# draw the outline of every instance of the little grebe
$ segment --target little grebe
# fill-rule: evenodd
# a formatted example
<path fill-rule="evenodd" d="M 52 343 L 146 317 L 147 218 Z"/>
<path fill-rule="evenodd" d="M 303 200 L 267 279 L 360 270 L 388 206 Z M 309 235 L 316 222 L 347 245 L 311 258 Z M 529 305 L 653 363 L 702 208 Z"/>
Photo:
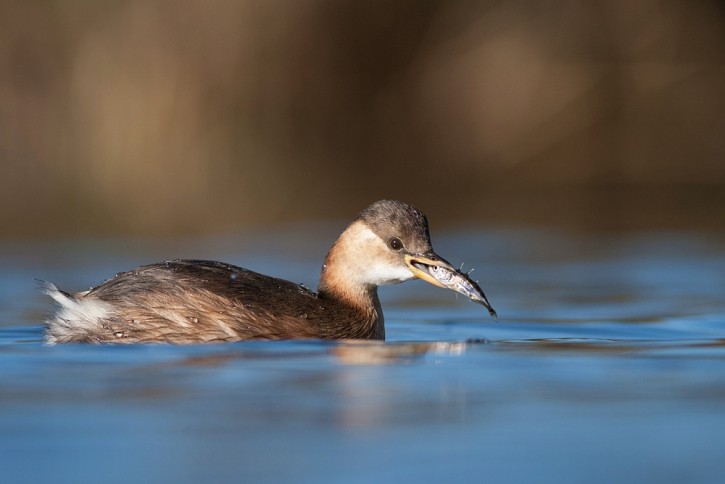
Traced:
<path fill-rule="evenodd" d="M 193 260 L 176 260 L 144 266 L 119 274 L 91 290 L 71 295 L 48 282 L 43 290 L 59 304 L 58 310 L 47 322 L 46 340 L 49 344 L 75 342 L 104 343 L 197 343 L 261 339 L 265 340 L 309 338 L 336 339 L 385 339 L 384 318 L 377 292 L 377 286 L 403 282 L 417 277 L 435 285 L 452 289 L 485 306 L 494 317 L 495 313 L 479 286 L 432 251 L 426 216 L 414 207 L 398 201 L 381 200 L 366 208 L 341 234 L 328 253 L 322 268 L 318 292 L 314 293 L 300 285 L 220 262 Z"/>

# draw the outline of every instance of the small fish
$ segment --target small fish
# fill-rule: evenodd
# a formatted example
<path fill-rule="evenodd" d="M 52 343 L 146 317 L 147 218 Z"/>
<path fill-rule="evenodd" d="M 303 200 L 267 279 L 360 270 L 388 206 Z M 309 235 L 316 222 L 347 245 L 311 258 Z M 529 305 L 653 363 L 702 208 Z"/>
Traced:
<path fill-rule="evenodd" d="M 464 295 L 473 301 L 482 305 L 488 309 L 490 315 L 498 321 L 498 317 L 496 312 L 488 301 L 484 293 L 475 281 L 471 280 L 467 274 L 441 266 L 429 265 L 427 268 L 430 275 L 447 288 Z"/>

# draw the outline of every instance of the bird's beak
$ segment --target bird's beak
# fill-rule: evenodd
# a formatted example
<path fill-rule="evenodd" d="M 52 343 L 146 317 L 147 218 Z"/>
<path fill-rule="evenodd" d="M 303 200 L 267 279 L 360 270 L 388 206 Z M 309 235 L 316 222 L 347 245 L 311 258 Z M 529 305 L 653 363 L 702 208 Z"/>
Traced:
<path fill-rule="evenodd" d="M 429 252 L 422 254 L 405 254 L 405 262 L 414 276 L 438 287 L 446 288 L 449 287 L 434 277 L 429 270 L 430 267 L 442 267 L 451 271 L 458 272 L 446 261 L 430 250 Z"/>
<path fill-rule="evenodd" d="M 405 262 L 414 276 L 439 287 L 446 288 L 462 294 L 487 308 L 491 316 L 498 320 L 496 312 L 490 304 L 482 290 L 475 281 L 471 280 L 468 274 L 461 272 L 453 267 L 446 261 L 431 251 L 424 254 L 405 254 Z"/>

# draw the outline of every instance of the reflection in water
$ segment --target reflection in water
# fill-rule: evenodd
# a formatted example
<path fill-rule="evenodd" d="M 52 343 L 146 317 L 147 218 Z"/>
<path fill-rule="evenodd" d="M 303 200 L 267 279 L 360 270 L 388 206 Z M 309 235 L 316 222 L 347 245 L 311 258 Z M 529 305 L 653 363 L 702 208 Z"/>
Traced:
<path fill-rule="evenodd" d="M 609 458 L 615 475 L 633 477 L 629 469 L 658 464 L 671 455 L 669 447 L 696 449 L 707 475 L 724 471 L 716 451 L 723 439 L 705 429 L 725 425 L 720 406 L 725 396 L 725 341 L 721 338 L 686 340 L 631 340 L 608 338 L 618 330 L 610 326 L 589 338 L 592 328 L 570 327 L 571 337 L 525 339 L 528 326 L 509 322 L 508 338 L 488 341 L 380 342 L 256 342 L 181 347 L 161 345 L 113 346 L 73 345 L 49 348 L 41 345 L 40 328 L 0 330 L 0 356 L 4 363 L 0 381 L 0 429 L 12 439 L 0 444 L 0 451 L 15 458 L 34 477 L 51 477 L 45 470 L 56 465 L 56 452 L 37 454 L 30 451 L 41 446 L 59 449 L 68 445 L 95 459 L 83 465 L 93 476 L 109 470 L 138 478 L 153 474 L 188 482 L 204 477 L 224 480 L 231 474 L 242 480 L 291 479 L 313 482 L 353 472 L 386 480 L 379 467 L 369 470 L 352 463 L 361 459 L 387 462 L 388 468 L 399 466 L 406 479 L 422 478 L 440 468 L 462 480 L 483 471 L 506 477 L 510 471 L 504 464 L 523 452 L 546 456 L 550 471 L 565 463 L 573 475 L 583 478 L 608 448 L 623 449 Z M 670 428 L 679 427 L 672 439 L 656 440 L 657 428 Z M 117 454 L 138 463 L 130 470 L 106 456 Z M 157 457 L 160 449 L 177 462 L 174 472 Z M 565 333 L 560 327 L 542 322 L 543 330 Z M 574 466 L 567 455 L 579 453 L 581 461 Z M 114 436 L 115 450 L 108 449 L 107 436 Z M 83 479 L 70 469 L 62 475 Z M 23 454 L 10 452 L 9 442 Z M 636 454 L 644 445 L 648 455 Z"/>
<path fill-rule="evenodd" d="M 357 342 L 347 342 L 333 347 L 331 353 L 337 358 L 340 363 L 354 365 L 398 364 L 412 362 L 428 354 L 451 356 L 458 356 L 464 354 L 469 344 L 458 342 L 408 343 L 385 344 L 380 342 L 361 341 Z"/>

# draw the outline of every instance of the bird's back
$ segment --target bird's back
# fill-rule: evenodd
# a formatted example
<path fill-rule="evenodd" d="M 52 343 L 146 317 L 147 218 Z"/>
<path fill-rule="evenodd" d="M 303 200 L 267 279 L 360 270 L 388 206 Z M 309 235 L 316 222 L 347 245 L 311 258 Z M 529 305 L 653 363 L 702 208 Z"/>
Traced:
<path fill-rule="evenodd" d="M 89 291 L 71 296 L 48 284 L 46 291 L 60 304 L 60 309 L 48 323 L 47 341 L 51 343 L 72 342 L 108 342 L 127 343 L 150 342 L 189 343 L 254 339 L 273 339 L 346 337 L 337 333 L 337 323 L 344 321 L 348 327 L 351 319 L 366 317 L 336 301 L 324 299 L 300 285 L 221 262 L 190 260 L 176 260 L 141 267 L 118 275 Z"/>

